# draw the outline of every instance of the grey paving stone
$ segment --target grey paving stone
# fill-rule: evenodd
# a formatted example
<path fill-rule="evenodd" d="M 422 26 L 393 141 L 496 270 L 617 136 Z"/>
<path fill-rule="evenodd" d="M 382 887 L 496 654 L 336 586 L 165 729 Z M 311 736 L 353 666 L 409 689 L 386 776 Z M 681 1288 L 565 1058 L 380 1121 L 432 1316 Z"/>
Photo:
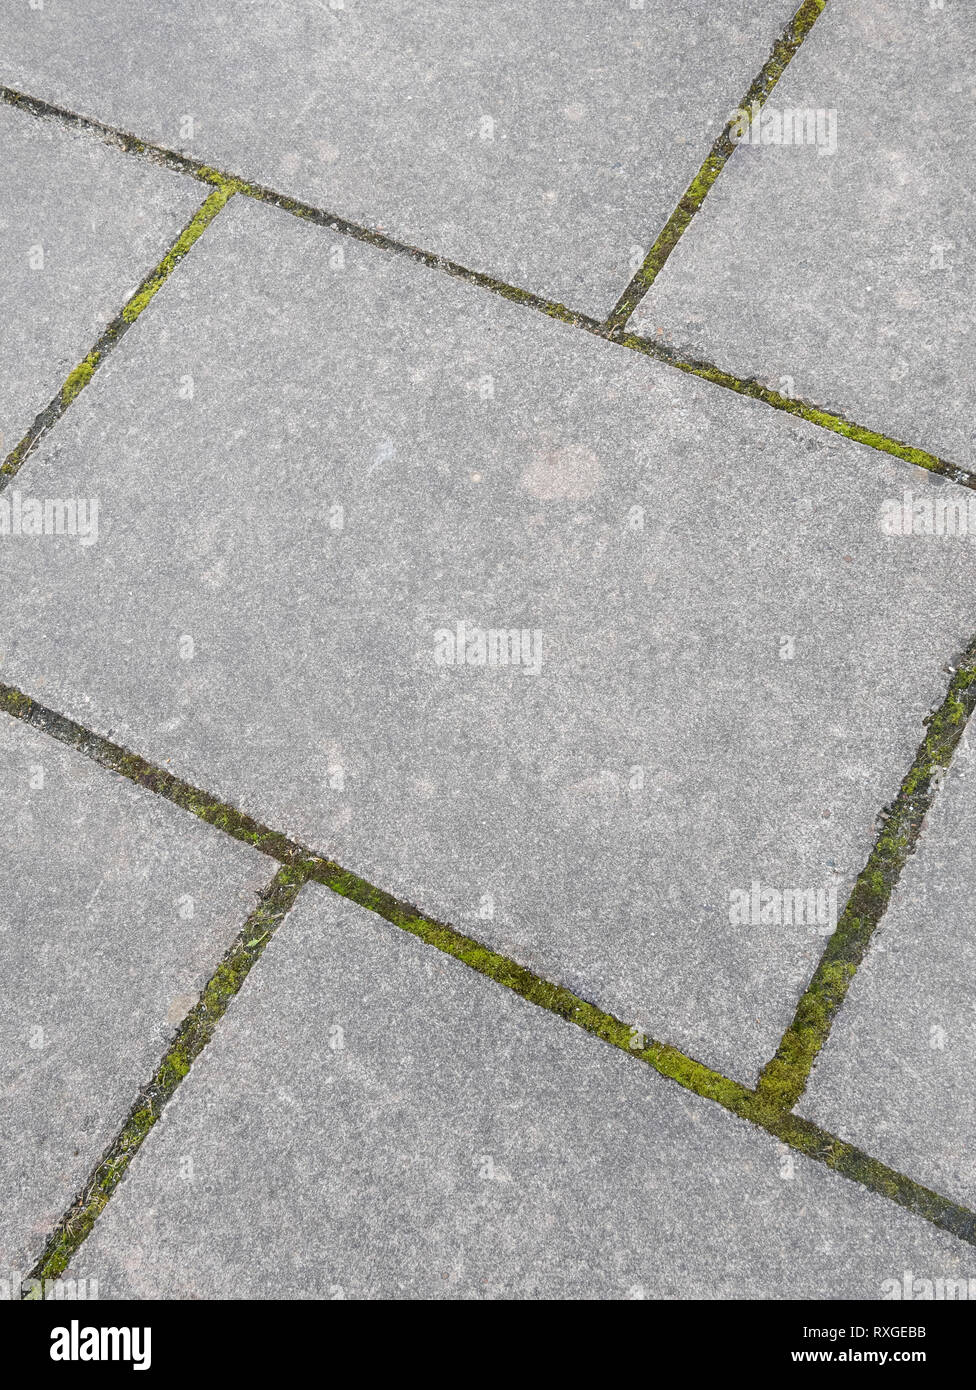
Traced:
<path fill-rule="evenodd" d="M 4 188 L 0 211 L 0 321 L 0 461 L 11 451 L 139 283 L 158 261 L 203 198 L 200 187 L 166 170 L 149 168 L 94 140 L 0 105 L 0 176 Z"/>
<path fill-rule="evenodd" d="M 926 826 L 920 848 L 910 862 L 816 1068 L 799 1109 L 926 1184 L 971 1206 L 976 1205 L 976 1159 L 973 1149 L 976 1115 L 973 1078 L 976 1061 L 976 1010 L 973 988 L 976 966 L 973 895 L 976 878 L 976 774 L 971 741 L 962 747 Z"/>
<path fill-rule="evenodd" d="M 4 852 L 0 865 L 0 1092 L 3 1114 L 0 1130 L 0 1278 L 26 1271 L 122 1121 L 173 1032 L 255 903 L 254 893 L 270 879 L 267 860 L 27 727 L 0 714 L 0 795 L 4 809 Z"/>
<path fill-rule="evenodd" d="M 142 1151 L 73 1266 L 76 1277 L 97 1278 L 99 1297 L 498 1298 L 880 1297 L 887 1279 L 902 1283 L 905 1269 L 932 1277 L 967 1277 L 975 1268 L 972 1249 L 808 1160 L 793 1156 L 779 1143 L 348 903 L 312 885 L 298 903 Z"/>
<path fill-rule="evenodd" d="M 971 136 L 976 33 L 971 6 L 948 0 L 944 7 L 890 0 L 832 0 L 771 96 L 769 112 L 801 108 L 836 112 L 836 152 L 822 155 L 813 145 L 740 145 L 631 322 L 646 335 L 664 334 L 686 350 L 845 414 L 862 424 L 972 467 L 976 460 L 973 282 L 973 197 L 976 157 Z M 822 128 L 829 143 L 829 117 Z"/>
<path fill-rule="evenodd" d="M 664 0 L 506 0 L 487 5 L 431 0 L 280 0 L 274 3 L 180 0 L 145 7 L 122 0 L 78 0 L 34 10 L 23 4 L 7 15 L 0 75 L 5 82 L 304 198 L 335 212 L 598 315 L 607 313 L 692 178 L 735 103 L 760 69 L 798 0 L 685 0 L 679 7 Z"/>
<path fill-rule="evenodd" d="M 911 485 L 921 497 L 967 495 L 941 480 L 446 277 L 240 198 L 227 207 L 18 479 L 24 495 L 101 499 L 98 543 L 54 536 L 5 542 L 0 668 L 7 680 L 242 807 L 690 1053 L 750 1081 L 777 1044 L 830 930 L 829 890 L 841 905 L 873 842 L 875 814 L 894 794 L 948 680 L 944 667 L 972 630 L 975 553 L 970 545 L 914 546 L 879 529 L 881 503 Z M 530 633 L 518 665 L 437 664 L 457 624 Z M 820 922 L 758 922 L 729 897 L 756 884 L 776 892 L 813 888 L 825 894 Z"/>

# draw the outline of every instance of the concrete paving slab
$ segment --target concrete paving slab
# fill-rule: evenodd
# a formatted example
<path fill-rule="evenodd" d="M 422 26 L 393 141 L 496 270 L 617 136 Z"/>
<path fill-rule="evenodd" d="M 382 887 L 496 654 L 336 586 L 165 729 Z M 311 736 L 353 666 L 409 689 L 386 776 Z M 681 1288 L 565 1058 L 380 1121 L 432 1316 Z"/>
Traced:
<path fill-rule="evenodd" d="M 28 1269 L 120 1124 L 179 1023 L 255 904 L 255 893 L 269 881 L 268 860 L 4 715 L 0 715 L 0 798 L 4 807 L 4 853 L 0 866 L 0 977 L 0 1092 L 4 1117 L 0 1133 L 0 1279 Z"/>
<path fill-rule="evenodd" d="M 976 1202 L 976 1157 L 973 1152 L 976 1111 L 973 1077 L 976 1066 L 976 1009 L 972 987 L 976 972 L 976 936 L 972 904 L 976 870 L 976 766 L 971 739 L 961 749 L 924 831 L 920 847 L 908 866 L 814 1072 L 799 1110 L 927 1185 L 972 1207 Z"/>
<path fill-rule="evenodd" d="M 976 324 L 972 294 L 974 258 L 973 208 L 976 156 L 971 136 L 976 33 L 970 5 L 899 4 L 897 0 L 832 0 L 770 97 L 759 139 L 786 139 L 785 111 L 812 111 L 815 143 L 741 144 L 631 321 L 632 328 L 651 337 L 661 333 L 690 353 L 840 413 L 866 426 L 971 467 L 976 463 Z M 833 122 L 837 149 L 828 153 Z"/>
<path fill-rule="evenodd" d="M 0 236 L 4 249 L 0 272 L 0 461 L 12 450 L 146 274 L 152 269 L 204 198 L 199 187 L 164 169 L 152 169 L 95 140 L 0 105 L 0 174 L 4 193 L 0 206 Z"/>
<path fill-rule="evenodd" d="M 242 808 L 704 1061 L 750 1082 L 776 1046 L 874 838 L 876 813 L 894 794 L 949 679 L 943 667 L 972 631 L 975 556 L 971 545 L 918 546 L 881 532 L 882 503 L 908 485 L 927 498 L 969 495 L 896 461 L 438 274 L 240 198 L 231 202 L 18 479 L 24 495 L 100 499 L 98 542 L 45 535 L 6 543 L 0 662 L 3 678 Z M 488 635 L 516 631 L 518 641 L 489 649 Z"/>
<path fill-rule="evenodd" d="M 599 316 L 607 313 L 698 169 L 734 105 L 761 68 L 799 0 L 685 0 L 679 7 L 664 0 L 504 0 L 487 6 L 444 0 L 291 0 L 255 4 L 240 0 L 169 0 L 165 6 L 135 6 L 124 0 L 77 0 L 71 5 L 21 6 L 7 17 L 0 77 L 9 85 L 121 126 L 143 137 L 265 183 L 356 221 Z"/>
<path fill-rule="evenodd" d="M 157 1127 L 75 1262 L 78 1276 L 97 1279 L 101 1298 L 326 1298 L 880 1298 L 886 1280 L 902 1282 L 906 1268 L 938 1277 L 968 1277 L 975 1267 L 969 1248 L 768 1137 L 366 913 L 311 884 L 302 896 Z"/>

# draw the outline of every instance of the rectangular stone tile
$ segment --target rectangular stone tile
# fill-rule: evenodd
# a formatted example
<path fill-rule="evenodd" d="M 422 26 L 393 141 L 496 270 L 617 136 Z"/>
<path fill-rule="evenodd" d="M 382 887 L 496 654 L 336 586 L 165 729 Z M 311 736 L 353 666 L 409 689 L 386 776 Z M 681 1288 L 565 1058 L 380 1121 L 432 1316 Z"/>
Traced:
<path fill-rule="evenodd" d="M 3 855 L 0 859 L 0 1094 L 4 1116 L 0 1133 L 0 1278 L 29 1269 L 54 1226 L 115 1134 L 176 1028 L 256 902 L 253 894 L 270 880 L 268 860 L 5 715 L 0 715 L 0 798 L 4 807 Z"/>
<path fill-rule="evenodd" d="M 11 451 L 148 272 L 155 265 L 204 198 L 200 187 L 164 169 L 152 169 L 89 137 L 0 105 L 0 178 L 4 192 L 0 207 L 0 237 L 4 250 L 0 270 L 0 462 Z"/>
<path fill-rule="evenodd" d="M 783 139 L 785 111 L 821 111 L 821 144 L 741 143 L 630 323 L 648 337 L 663 333 L 677 346 L 781 390 L 843 413 L 857 422 L 972 468 L 976 461 L 973 281 L 974 262 L 973 199 L 976 159 L 971 133 L 976 35 L 972 6 L 948 0 L 944 7 L 893 0 L 832 0 L 769 99 L 759 132 L 759 140 Z M 836 120 L 836 149 L 830 154 L 832 121 Z"/>
<path fill-rule="evenodd" d="M 749 1082 L 776 1046 L 846 895 L 874 840 L 876 812 L 893 796 L 948 680 L 944 664 L 971 632 L 976 558 L 968 545 L 908 549 L 878 525 L 883 501 L 909 482 L 927 498 L 967 495 L 938 479 L 456 281 L 241 198 L 232 201 L 18 479 L 24 497 L 100 498 L 98 541 L 24 536 L 3 544 L 2 678 L 159 762 L 638 1025 Z M 821 893 L 819 919 L 771 897 L 753 912 L 753 883 L 764 893 Z M 519 632 L 504 667 L 475 634 Z"/>
<path fill-rule="evenodd" d="M 880 1158 L 967 1205 L 976 1205 L 976 1097 L 973 1078 L 976 1071 L 976 932 L 974 928 L 973 895 L 976 882 L 976 772 L 968 733 L 924 830 L 920 847 L 907 867 L 814 1072 L 799 1111 L 873 1151 Z"/>
<path fill-rule="evenodd" d="M 886 1280 L 902 1281 L 905 1268 L 964 1278 L 976 1271 L 971 1248 L 811 1161 L 793 1155 L 773 1139 L 356 907 L 310 884 L 142 1150 L 71 1269 L 76 1277 L 96 1278 L 102 1298 L 697 1298 L 880 1298 Z"/>
<path fill-rule="evenodd" d="M 165 6 L 132 5 L 126 0 L 79 0 L 34 11 L 25 4 L 6 17 L 1 80 L 245 176 L 601 317 L 609 309 L 701 164 L 734 104 L 758 72 L 799 0 L 685 0 L 679 7 L 664 0 L 531 0 L 479 5 L 447 0 L 285 0 L 270 5 L 169 0 Z"/>

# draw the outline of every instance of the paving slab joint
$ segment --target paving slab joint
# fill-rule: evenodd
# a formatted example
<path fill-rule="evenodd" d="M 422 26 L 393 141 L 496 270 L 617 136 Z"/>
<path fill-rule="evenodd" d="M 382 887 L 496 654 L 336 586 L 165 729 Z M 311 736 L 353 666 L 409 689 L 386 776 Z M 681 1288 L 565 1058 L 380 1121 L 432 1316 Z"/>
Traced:
<path fill-rule="evenodd" d="M 686 357 L 668 344 L 622 330 L 617 330 L 607 336 L 610 342 L 653 358 L 688 374 L 804 420 L 819 427 L 943 477 L 959 485 L 976 490 L 976 473 L 930 452 L 850 420 L 843 415 L 794 396 L 787 396 L 769 387 L 755 378 L 738 376 L 702 359 Z"/>
<path fill-rule="evenodd" d="M 925 719 L 926 732 L 893 803 L 882 811 L 877 839 L 811 980 L 773 1058 L 763 1067 L 755 1094 L 781 1111 L 791 1111 L 804 1093 L 813 1068 L 873 936 L 886 911 L 905 864 L 916 849 L 925 820 L 963 736 L 976 703 L 976 635 L 953 664 L 954 670 L 943 704 Z"/>
<path fill-rule="evenodd" d="M 219 1023 L 253 967 L 284 920 L 309 876 L 308 865 L 297 863 L 279 868 L 204 988 L 199 999 L 184 1018 L 148 1082 L 141 1088 L 122 1126 L 88 1176 L 82 1188 L 49 1237 L 38 1260 L 28 1277 L 27 1301 L 44 1297 L 44 1282 L 59 1279 L 80 1246 L 85 1241 L 147 1137 L 195 1061 L 212 1038 Z"/>
<path fill-rule="evenodd" d="M 766 62 L 738 104 L 737 112 L 732 114 L 673 212 L 658 235 L 642 263 L 601 327 L 601 332 L 607 337 L 624 326 L 655 280 L 680 239 L 700 209 L 712 187 L 737 147 L 737 136 L 743 119 L 751 124 L 825 8 L 829 0 L 804 0 L 774 44 Z"/>
<path fill-rule="evenodd" d="M 41 730 L 107 768 L 175 803 L 228 834 L 278 859 L 305 881 L 322 884 L 545 1010 L 655 1070 L 658 1074 L 759 1128 L 800 1153 L 901 1206 L 976 1246 L 976 1214 L 883 1164 L 853 1146 L 785 1109 L 778 1094 L 752 1090 L 665 1043 L 646 1038 L 639 1029 L 486 945 L 430 917 L 359 876 L 124 749 L 9 686 L 0 684 L 0 710 Z M 91 1228 L 83 1202 L 75 1218 L 81 1237 L 72 1245 L 62 1221 L 37 1268 L 54 1278 Z"/>
<path fill-rule="evenodd" d="M 41 119 L 52 119 L 71 128 L 78 128 L 120 149 L 204 182 L 228 197 L 237 193 L 271 205 L 297 218 L 431 268 L 628 349 L 642 353 L 676 369 L 801 418 L 813 424 L 947 478 L 966 487 L 976 489 L 976 474 L 947 460 L 803 400 L 785 396 L 752 378 L 740 377 L 704 360 L 683 357 L 668 345 L 625 331 L 622 324 L 603 322 L 563 304 L 425 250 L 413 246 L 252 181 L 150 143 L 124 131 L 0 85 L 0 100 Z M 60 397 L 54 399 L 0 469 L 1 490 L 43 433 L 62 414 Z M 85 386 L 97 361 L 80 363 L 72 388 Z"/>
<path fill-rule="evenodd" d="M 161 261 L 146 275 L 132 295 L 103 331 L 89 352 L 71 371 L 51 401 L 38 415 L 27 432 L 0 466 L 0 491 L 7 487 L 45 435 L 89 384 L 97 370 L 148 306 L 177 266 L 237 190 L 230 180 L 221 180 L 167 250 Z"/>

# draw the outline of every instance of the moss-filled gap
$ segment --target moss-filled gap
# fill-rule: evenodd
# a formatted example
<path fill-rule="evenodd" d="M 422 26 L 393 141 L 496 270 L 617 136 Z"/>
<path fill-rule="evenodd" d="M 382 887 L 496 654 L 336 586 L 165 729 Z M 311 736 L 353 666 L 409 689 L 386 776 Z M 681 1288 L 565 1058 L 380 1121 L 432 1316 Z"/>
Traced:
<path fill-rule="evenodd" d="M 945 699 L 939 709 L 926 720 L 927 728 L 911 767 L 890 807 L 883 808 L 881 830 L 819 963 L 773 1058 L 762 1068 L 756 1094 L 782 1111 L 792 1110 L 802 1096 L 813 1067 L 875 931 L 881 921 L 906 862 L 916 848 L 924 820 L 936 795 L 942 773 L 949 767 L 976 704 L 976 636 L 957 660 Z"/>
<path fill-rule="evenodd" d="M 682 236 L 700 209 L 707 195 L 738 145 L 733 133 L 739 125 L 738 114 L 732 114 L 707 156 L 652 245 L 645 258 L 605 321 L 601 331 L 607 335 L 623 327 L 651 286 Z M 828 0 L 804 0 L 774 45 L 766 62 L 738 104 L 738 111 L 750 114 L 760 110 L 826 6 Z"/>
<path fill-rule="evenodd" d="M 867 428 L 840 415 L 795 397 L 781 394 L 754 378 L 737 376 L 702 359 L 686 358 L 666 344 L 624 331 L 612 337 L 608 341 L 652 358 L 685 373 L 762 403 L 824 429 L 972 489 L 976 489 L 976 473 L 952 462 L 879 431 Z"/>
<path fill-rule="evenodd" d="M 49 404 L 38 414 L 30 428 L 0 466 L 0 492 L 7 486 L 46 433 L 60 418 L 90 382 L 97 370 L 149 304 L 169 276 L 236 191 L 228 182 L 222 182 L 204 201 L 168 249 L 162 259 L 144 278 L 131 297 L 103 331 L 85 357 L 69 374 Z"/>
<path fill-rule="evenodd" d="M 842 1140 L 785 1110 L 778 1099 L 729 1078 L 667 1044 L 638 1036 L 635 1026 L 612 1015 L 563 986 L 553 983 L 485 944 L 425 914 L 368 881 L 141 758 L 44 706 L 12 687 L 0 683 L 0 709 L 170 801 L 234 837 L 283 862 L 301 880 L 322 884 L 525 999 L 654 1069 L 660 1075 L 774 1136 L 805 1156 L 823 1164 L 969 1242 L 976 1245 L 976 1215 L 875 1160 Z M 70 1259 L 67 1231 L 58 1227 L 38 1267 L 48 1279 Z M 76 1221 L 85 1226 L 84 1202 Z"/>
<path fill-rule="evenodd" d="M 142 1145 L 198 1056 L 211 1040 L 230 1003 L 292 907 L 301 888 L 308 880 L 308 867 L 300 863 L 281 867 L 259 897 L 258 903 L 204 987 L 200 997 L 182 1021 L 149 1081 L 141 1088 L 117 1134 L 93 1168 L 83 1186 L 47 1240 L 43 1251 L 27 1278 L 32 1286 L 25 1296 L 27 1300 L 43 1297 L 44 1282 L 60 1279 L 73 1256 L 91 1232 Z"/>
<path fill-rule="evenodd" d="M 786 397 L 751 378 L 741 378 L 704 360 L 684 358 L 666 345 L 624 331 L 567 306 L 441 256 L 407 244 L 265 186 L 146 141 L 124 131 L 1 85 L 0 100 L 39 118 L 51 118 L 72 128 L 81 129 L 126 153 L 160 164 L 231 194 L 239 193 L 270 205 L 305 221 L 447 274 L 512 302 L 657 360 L 676 369 L 801 418 L 813 424 L 975 489 L 976 474 L 938 456 L 798 399 Z M 11 463 L 23 445 L 34 446 L 29 434 L 7 462 Z M 3 466 L 0 470 L 0 487 L 4 485 Z"/>

